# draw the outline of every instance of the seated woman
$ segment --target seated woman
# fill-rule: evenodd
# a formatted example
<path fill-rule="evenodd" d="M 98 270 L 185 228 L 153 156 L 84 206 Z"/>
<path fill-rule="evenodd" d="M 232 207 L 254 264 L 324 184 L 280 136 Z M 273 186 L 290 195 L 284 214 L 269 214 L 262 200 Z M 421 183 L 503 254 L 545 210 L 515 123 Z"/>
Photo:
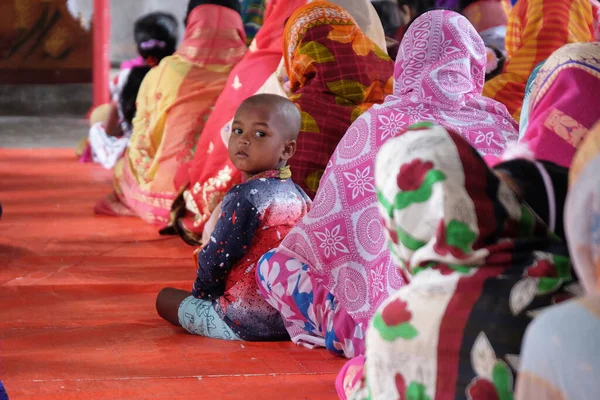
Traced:
<path fill-rule="evenodd" d="M 377 197 L 374 185 L 374 158 L 382 144 L 405 131 L 409 125 L 422 120 L 431 120 L 454 129 L 477 146 L 482 154 L 494 157 L 501 154 L 506 143 L 516 137 L 516 123 L 501 104 L 481 96 L 486 58 L 484 44 L 466 18 L 455 12 L 438 10 L 426 13 L 414 21 L 403 40 L 396 64 L 394 94 L 387 97 L 384 104 L 373 106 L 353 123 L 338 146 L 324 174 L 312 209 L 275 251 L 267 253 L 262 259 L 258 270 L 261 290 L 269 302 L 283 314 L 289 334 L 295 343 L 307 346 L 325 346 L 334 353 L 351 357 L 364 353 L 364 332 L 378 305 L 406 282 L 392 265 L 385 244 L 384 231 L 377 215 Z M 444 42 L 456 51 L 449 52 L 436 44 Z"/>
<path fill-rule="evenodd" d="M 529 147 L 537 159 L 553 162 L 564 167 L 569 167 L 577 148 L 593 125 L 600 119 L 600 112 L 597 101 L 597 95 L 600 90 L 600 78 L 597 73 L 600 66 L 600 43 L 577 43 L 564 46 L 552 54 L 539 71 L 533 83 L 529 100 L 526 130 L 521 141 Z"/>
<path fill-rule="evenodd" d="M 597 339 L 600 334 L 600 251 L 598 239 L 598 228 L 600 220 L 600 146 L 600 124 L 596 126 L 577 154 L 574 162 L 579 166 L 571 177 L 571 189 L 569 193 L 566 208 L 565 227 L 575 269 L 586 292 L 585 296 L 550 308 L 540 314 L 528 328 L 524 341 L 516 394 L 516 400 L 557 400 L 568 399 L 589 400 L 596 399 L 600 390 L 600 382 L 596 373 L 600 368 L 600 344 Z"/>
<path fill-rule="evenodd" d="M 195 144 L 217 98 L 224 86 L 229 72 L 247 51 L 244 41 L 245 37 L 237 0 L 189 0 L 185 36 L 175 55 L 163 59 L 160 65 L 148 72 L 140 88 L 137 99 L 137 111 L 133 123 L 133 132 L 129 148 L 114 169 L 114 192 L 98 203 L 95 209 L 97 213 L 113 215 L 136 215 L 151 223 L 166 223 L 172 203 L 180 188 L 174 186 L 173 177 L 179 165 L 190 160 L 193 155 Z"/>
<path fill-rule="evenodd" d="M 297 43 L 291 58 L 287 57 L 283 70 L 293 71 L 297 75 L 305 72 L 307 76 L 299 83 L 297 77 L 293 78 L 294 101 L 304 109 L 302 130 L 298 144 L 298 152 L 290 164 L 296 180 L 312 197 L 314 193 L 305 182 L 308 174 L 314 172 L 311 186 L 315 190 L 319 178 L 335 146 L 354 118 L 375 102 L 382 102 L 385 94 L 391 92 L 391 84 L 387 85 L 392 73 L 392 62 L 382 51 L 380 46 L 385 46 L 385 37 L 380 22 L 368 0 L 335 0 L 347 10 L 357 16 L 356 22 L 369 36 L 365 38 L 360 29 L 351 29 L 352 40 L 344 43 L 329 39 L 329 29 L 337 25 L 325 23 L 310 31 L 317 35 L 312 37 L 316 49 L 326 49 L 328 58 L 306 65 L 307 69 L 302 71 L 302 61 L 310 60 L 308 55 L 299 53 L 301 48 L 307 51 L 312 49 L 310 42 Z M 284 36 L 283 29 L 292 12 L 299 7 L 298 1 L 270 1 L 265 25 L 257 34 L 254 48 L 245 57 L 230 76 L 230 81 L 219 98 L 199 141 L 193 161 L 179 169 L 175 180 L 187 187 L 174 203 L 169 226 L 163 233 L 170 233 L 174 230 L 191 245 L 201 244 L 201 236 L 209 217 L 229 188 L 240 182 L 241 176 L 232 166 L 227 154 L 226 140 L 230 131 L 230 121 L 236 106 L 244 99 L 256 92 L 275 93 L 287 96 L 281 76 L 274 74 L 282 54 L 282 35 L 289 49 L 288 35 Z M 321 8 L 324 3 L 311 3 L 311 8 Z M 355 26 L 354 20 L 352 24 L 344 22 L 344 29 Z M 349 100 L 345 94 L 339 90 L 348 90 Z M 312 117 L 307 113 L 316 111 Z M 337 7 L 327 2 L 328 7 Z M 344 80 L 351 86 L 344 86 Z M 322 133 L 314 133 L 317 128 Z"/>
<path fill-rule="evenodd" d="M 506 50 L 508 59 L 503 73 L 486 82 L 483 94 L 504 104 L 515 119 L 519 120 L 524 97 L 527 80 L 532 71 L 538 64 L 546 59 L 556 50 L 566 44 L 576 42 L 590 42 L 594 36 L 593 32 L 592 9 L 589 0 L 519 0 L 509 16 L 506 38 Z"/>
<path fill-rule="evenodd" d="M 351 15 L 341 7 L 322 1 L 315 1 L 297 10 L 287 22 L 284 37 L 284 60 L 290 85 L 291 99 L 301 111 L 302 125 L 296 156 L 289 163 L 297 182 L 312 199 L 315 195 L 322 175 L 336 147 L 353 121 L 369 108 L 384 101 L 385 96 L 392 93 L 393 83 L 393 62 L 385 51 L 363 33 Z"/>
<path fill-rule="evenodd" d="M 376 158 L 375 183 L 380 201 L 379 210 L 385 225 L 394 262 L 411 282 L 396 292 L 378 308 L 367 332 L 365 378 L 362 387 L 353 387 L 351 377 L 339 379 L 339 391 L 353 399 L 411 398 L 411 393 L 418 393 L 415 398 L 440 399 L 444 398 L 511 399 L 522 339 L 527 326 L 538 311 L 554 302 L 558 293 L 572 277 L 566 246 L 548 233 L 547 228 L 486 165 L 484 161 L 460 135 L 429 123 L 422 123 L 384 145 Z"/>
<path fill-rule="evenodd" d="M 178 38 L 178 26 L 176 18 L 170 14 L 157 12 L 149 14 L 137 20 L 134 26 L 134 36 L 139 54 L 143 61 L 143 65 L 137 65 L 135 59 L 125 62 L 120 72 L 111 83 L 110 88 L 112 101 L 105 112 L 101 121 L 95 121 L 94 112 L 91 118 L 91 126 L 86 148 L 83 153 L 81 161 L 95 161 L 107 169 L 111 169 L 121 157 L 125 151 L 129 143 L 133 128 L 132 122 L 136 112 L 136 99 L 141 83 L 150 69 L 158 65 L 162 59 L 173 54 L 176 49 Z"/>

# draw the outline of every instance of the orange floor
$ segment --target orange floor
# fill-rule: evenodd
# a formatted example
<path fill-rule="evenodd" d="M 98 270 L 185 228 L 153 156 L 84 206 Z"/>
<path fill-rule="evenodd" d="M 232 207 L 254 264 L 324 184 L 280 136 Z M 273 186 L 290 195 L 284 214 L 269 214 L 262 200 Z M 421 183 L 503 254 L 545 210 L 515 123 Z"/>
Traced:
<path fill-rule="evenodd" d="M 154 310 L 155 294 L 165 285 L 189 289 L 195 272 L 191 256 L 192 249 L 177 238 L 161 238 L 154 228 L 135 218 L 95 217 L 92 210 L 95 201 L 110 191 L 110 174 L 96 166 L 77 164 L 71 150 L 66 149 L 12 150 L 1 149 L 0 154 L 0 201 L 5 209 L 0 225 L 0 377 L 12 399 L 158 399 L 162 398 L 269 399 L 335 399 L 334 379 L 343 362 L 322 350 L 308 350 L 289 343 L 251 343 L 227 342 L 191 336 L 159 319 Z"/>

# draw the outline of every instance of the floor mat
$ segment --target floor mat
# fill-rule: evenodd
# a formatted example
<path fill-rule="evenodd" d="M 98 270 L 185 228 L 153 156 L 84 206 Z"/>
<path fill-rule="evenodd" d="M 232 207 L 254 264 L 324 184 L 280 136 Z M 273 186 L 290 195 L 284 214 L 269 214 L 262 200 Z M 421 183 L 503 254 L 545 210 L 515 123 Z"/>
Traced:
<path fill-rule="evenodd" d="M 334 378 L 344 361 L 323 350 L 310 350 L 298 347 L 289 342 L 271 343 L 251 343 L 229 342 L 191 336 L 159 319 L 153 307 L 158 289 L 166 286 L 189 289 L 195 274 L 191 248 L 178 239 L 158 236 L 156 229 L 135 218 L 100 217 L 93 214 L 94 203 L 111 190 L 111 174 L 98 166 L 77 164 L 71 149 L 0 149 L 0 198 L 4 211 L 0 224 L 0 378 L 12 399 L 156 399 L 160 398 L 271 399 L 335 399 Z"/>

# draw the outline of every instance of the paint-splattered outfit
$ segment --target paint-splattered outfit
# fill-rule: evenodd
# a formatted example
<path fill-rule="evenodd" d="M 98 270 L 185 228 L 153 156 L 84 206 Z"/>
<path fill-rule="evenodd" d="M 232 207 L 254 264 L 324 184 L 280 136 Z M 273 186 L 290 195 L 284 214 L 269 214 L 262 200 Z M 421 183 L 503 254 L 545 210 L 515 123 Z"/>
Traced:
<path fill-rule="evenodd" d="M 235 186 L 228 192 L 223 201 L 221 214 L 209 242 L 197 254 L 197 277 L 193 287 L 193 298 L 205 301 L 195 303 L 197 312 L 180 312 L 180 324 L 190 332 L 206 336 L 236 339 L 225 334 L 210 335 L 211 325 L 206 323 L 207 317 L 211 317 L 213 325 L 223 321 L 239 339 L 251 341 L 280 340 L 288 337 L 280 314 L 266 302 L 259 292 L 255 276 L 255 266 L 259 258 L 270 249 L 277 246 L 290 230 L 307 212 L 311 204 L 310 198 L 290 179 L 289 167 L 278 170 L 268 171 L 255 176 L 246 182 Z M 206 302 L 210 302 L 217 317 L 206 306 Z M 182 304 L 193 300 L 188 298 Z"/>

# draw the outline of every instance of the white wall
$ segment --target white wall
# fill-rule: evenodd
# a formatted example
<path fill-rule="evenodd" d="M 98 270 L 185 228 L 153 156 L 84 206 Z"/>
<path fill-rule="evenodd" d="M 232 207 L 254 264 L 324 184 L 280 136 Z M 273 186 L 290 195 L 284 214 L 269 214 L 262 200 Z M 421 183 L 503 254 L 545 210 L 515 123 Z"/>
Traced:
<path fill-rule="evenodd" d="M 183 17 L 184 19 L 188 0 L 111 0 L 111 60 L 115 63 L 138 56 L 133 38 L 133 25 L 136 19 L 145 14 L 154 11 L 164 11 L 172 13 L 180 21 L 180 40 L 183 35 Z M 91 20 L 93 12 L 93 0 L 67 0 L 68 2 L 70 11 L 87 23 Z"/>

